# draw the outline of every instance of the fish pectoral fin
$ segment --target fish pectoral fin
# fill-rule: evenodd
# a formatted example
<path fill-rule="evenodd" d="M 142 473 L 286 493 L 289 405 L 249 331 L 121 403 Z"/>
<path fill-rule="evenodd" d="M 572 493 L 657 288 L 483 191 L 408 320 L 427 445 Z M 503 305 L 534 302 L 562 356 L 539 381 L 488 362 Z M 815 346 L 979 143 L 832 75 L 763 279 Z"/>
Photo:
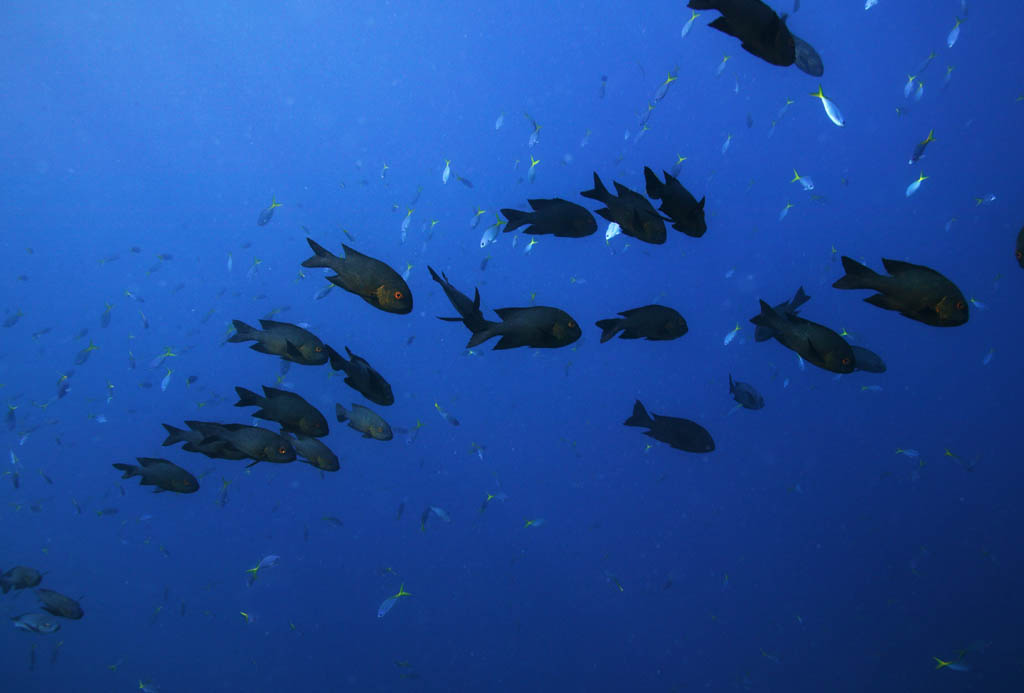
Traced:
<path fill-rule="evenodd" d="M 900 311 L 904 308 L 890 297 L 879 293 L 865 298 L 864 301 L 877 307 L 888 310 Z"/>
<path fill-rule="evenodd" d="M 738 34 L 736 30 L 725 16 L 721 16 L 709 23 L 709 26 L 715 29 L 734 37 L 742 39 L 742 37 Z M 744 43 L 743 47 L 748 50 L 750 50 Z"/>

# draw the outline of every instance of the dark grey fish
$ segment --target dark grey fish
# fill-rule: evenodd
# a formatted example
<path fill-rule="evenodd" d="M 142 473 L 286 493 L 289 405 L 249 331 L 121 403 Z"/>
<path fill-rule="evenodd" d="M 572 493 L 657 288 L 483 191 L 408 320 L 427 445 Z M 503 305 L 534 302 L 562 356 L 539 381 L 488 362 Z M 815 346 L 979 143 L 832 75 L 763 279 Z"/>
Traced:
<path fill-rule="evenodd" d="M 874 352 L 862 347 L 851 345 L 855 361 L 855 370 L 877 373 L 884 373 L 887 369 L 886 364 L 880 356 Z"/>
<path fill-rule="evenodd" d="M 508 221 L 502 231 L 509 232 L 526 225 L 530 226 L 523 231 L 527 234 L 546 234 L 561 237 L 584 237 L 597 231 L 597 224 L 589 210 L 579 205 L 560 198 L 552 199 L 529 199 L 528 203 L 534 212 L 524 212 L 513 209 L 500 209 L 501 213 Z"/>
<path fill-rule="evenodd" d="M 1015 255 L 1019 265 L 1024 269 L 1024 227 L 1023 225 L 1017 236 Z"/>
<path fill-rule="evenodd" d="M 618 195 L 613 195 L 605 188 L 596 171 L 593 175 L 594 188 L 580 193 L 584 197 L 604 203 L 605 207 L 596 212 L 608 221 L 619 224 L 622 233 L 651 244 L 664 244 L 667 237 L 664 221 L 646 198 L 617 182 L 613 182 Z"/>
<path fill-rule="evenodd" d="M 298 394 L 275 388 L 263 386 L 264 397 L 241 386 L 235 388 L 240 400 L 234 406 L 241 407 L 256 406 L 261 408 L 252 415 L 253 417 L 278 422 L 286 431 L 312 437 L 323 437 L 329 433 L 327 420 L 319 410 Z"/>
<path fill-rule="evenodd" d="M 800 286 L 792 299 L 776 305 L 773 310 L 785 316 L 797 315 L 800 307 L 811 299 Z M 770 327 L 763 325 L 758 325 L 755 330 L 755 341 L 762 342 L 771 339 L 775 336 L 775 332 Z"/>
<path fill-rule="evenodd" d="M 295 449 L 300 461 L 307 463 L 323 471 L 338 471 L 340 467 L 340 461 L 333 451 L 319 439 L 301 435 L 289 439 Z"/>
<path fill-rule="evenodd" d="M 896 311 L 906 317 L 929 325 L 945 327 L 958 326 L 968 323 L 969 313 L 967 301 L 958 287 L 942 274 L 926 266 L 884 258 L 882 261 L 888 276 L 877 273 L 847 256 L 841 257 L 846 274 L 832 284 L 836 289 L 870 289 L 878 292 L 863 300 L 882 309 Z"/>
<path fill-rule="evenodd" d="M 77 601 L 55 591 L 44 588 L 37 588 L 36 593 L 37 597 L 42 601 L 44 610 L 54 615 L 70 619 L 76 620 L 80 619 L 84 616 L 84 612 Z"/>
<path fill-rule="evenodd" d="M 645 166 L 644 171 L 647 195 L 651 198 L 661 200 L 660 210 L 672 219 L 672 227 L 692 237 L 702 237 L 707 229 L 704 210 L 705 200 L 704 196 L 699 201 L 670 173 L 663 171 L 664 183 L 657 176 L 650 168 Z"/>
<path fill-rule="evenodd" d="M 256 352 L 279 356 L 284 359 L 303 365 L 321 365 L 327 362 L 328 358 L 323 342 L 315 335 L 302 327 L 289 323 L 263 319 L 260 322 L 262 329 L 254 328 L 239 320 L 232 320 L 236 333 L 226 340 L 235 343 L 249 341 L 256 341 L 250 348 Z"/>
<path fill-rule="evenodd" d="M 654 304 L 620 312 L 621 318 L 610 318 L 597 321 L 595 325 L 602 330 L 601 343 L 607 342 L 618 334 L 621 339 L 638 339 L 642 338 L 653 341 L 660 341 L 676 339 L 686 334 L 689 329 L 685 320 L 675 309 L 659 305 Z"/>
<path fill-rule="evenodd" d="M 247 455 L 221 439 L 208 440 L 205 434 L 197 430 L 183 430 L 167 424 L 162 424 L 169 434 L 162 445 L 167 446 L 182 442 L 186 444 L 182 447 L 186 451 L 200 453 L 210 458 L 219 459 L 235 460 L 246 459 Z"/>
<path fill-rule="evenodd" d="M 328 268 L 336 272 L 328 280 L 343 289 L 360 297 L 368 303 L 383 311 L 398 314 L 409 314 L 414 306 L 411 292 L 404 279 L 392 268 L 380 260 L 364 255 L 343 244 L 345 257 L 337 257 L 311 239 L 307 238 L 307 242 L 315 255 L 302 262 L 302 266 Z"/>
<path fill-rule="evenodd" d="M 5 595 L 11 590 L 16 590 L 34 587 L 38 585 L 42 579 L 42 574 L 37 570 L 33 568 L 22 566 L 15 566 L 0 575 L 0 587 Z"/>
<path fill-rule="evenodd" d="M 342 405 L 336 403 L 336 416 L 339 422 L 348 421 L 348 425 L 355 430 L 363 434 L 363 438 L 372 438 L 383 441 L 387 441 L 393 439 L 393 433 L 390 426 L 381 416 L 364 406 L 357 404 L 353 404 L 351 410 L 346 411 Z"/>
<path fill-rule="evenodd" d="M 687 6 L 692 9 L 699 10 L 715 9 L 723 15 L 711 22 L 709 26 L 740 40 L 745 50 L 773 65 L 788 66 L 793 64 L 796 56 L 794 38 L 786 26 L 785 16 L 780 18 L 769 6 L 759 0 L 690 0 Z"/>
<path fill-rule="evenodd" d="M 352 353 L 346 345 L 345 349 L 349 357 L 347 361 L 341 355 L 328 345 L 327 349 L 331 366 L 336 371 L 343 371 L 346 375 L 344 382 L 348 385 L 362 394 L 370 401 L 383 406 L 388 406 L 394 403 L 394 397 L 391 386 L 383 376 L 378 372 L 363 358 Z"/>
<path fill-rule="evenodd" d="M 735 401 L 744 408 L 755 410 L 763 408 L 765 403 L 762 395 L 750 384 L 733 380 L 731 374 L 729 376 L 729 390 Z"/>
<path fill-rule="evenodd" d="M 802 318 L 794 314 L 787 315 L 778 312 L 762 300 L 760 301 L 761 313 L 750 320 L 756 325 L 768 327 L 772 330 L 773 336 L 778 342 L 797 353 L 806 361 L 821 368 L 838 373 L 851 373 L 854 369 L 854 354 L 848 343 L 836 332 L 825 326 Z"/>
<path fill-rule="evenodd" d="M 691 452 L 709 452 L 715 450 L 715 444 L 709 432 L 701 426 L 691 420 L 655 414 L 652 418 L 638 399 L 634 405 L 632 414 L 623 424 L 627 426 L 645 427 L 649 429 L 644 434 L 654 439 L 668 444 L 675 449 Z"/>
<path fill-rule="evenodd" d="M 194 493 L 200 488 L 197 480 L 191 473 L 166 459 L 156 458 L 146 458 L 138 457 L 139 466 L 117 463 L 111 465 L 123 473 L 122 478 L 141 477 L 140 485 L 150 485 L 155 486 L 154 492 L 169 491 L 180 493 Z"/>
<path fill-rule="evenodd" d="M 823 75 L 824 71 L 822 59 L 815 49 L 808 43 L 794 34 L 793 38 L 795 54 L 795 64 L 802 71 L 809 75 L 819 77 Z"/>
<path fill-rule="evenodd" d="M 260 462 L 287 463 L 295 460 L 295 450 L 287 439 L 272 431 L 259 427 L 240 424 L 222 424 L 210 422 L 186 421 L 186 425 L 190 428 L 201 432 L 206 436 L 201 445 L 206 445 L 218 440 L 225 442 L 242 452 L 249 458 L 254 460 L 253 464 Z"/>

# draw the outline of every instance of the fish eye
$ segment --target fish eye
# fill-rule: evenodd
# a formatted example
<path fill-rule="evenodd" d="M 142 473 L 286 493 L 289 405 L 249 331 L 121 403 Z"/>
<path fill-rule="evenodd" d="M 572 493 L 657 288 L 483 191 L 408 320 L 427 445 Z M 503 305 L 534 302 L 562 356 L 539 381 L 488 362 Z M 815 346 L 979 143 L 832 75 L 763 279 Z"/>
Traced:
<path fill-rule="evenodd" d="M 287 452 L 286 448 L 282 446 L 278 448 L 278 453 L 282 455 L 285 455 Z"/>
<path fill-rule="evenodd" d="M 850 361 L 850 359 L 848 358 L 843 358 L 840 362 L 844 365 L 849 365 Z"/>
<path fill-rule="evenodd" d="M 962 311 L 966 309 L 966 305 L 964 301 L 958 301 L 956 305 L 957 309 Z"/>
<path fill-rule="evenodd" d="M 573 320 L 569 320 L 567 324 L 569 326 L 567 327 L 573 328 L 576 326 L 574 321 Z"/>
<path fill-rule="evenodd" d="M 319 353 L 322 351 L 322 347 L 320 346 L 316 346 L 315 349 L 316 352 Z"/>
<path fill-rule="evenodd" d="M 396 300 L 401 300 L 404 296 L 403 292 L 400 290 L 396 290 L 393 295 Z"/>

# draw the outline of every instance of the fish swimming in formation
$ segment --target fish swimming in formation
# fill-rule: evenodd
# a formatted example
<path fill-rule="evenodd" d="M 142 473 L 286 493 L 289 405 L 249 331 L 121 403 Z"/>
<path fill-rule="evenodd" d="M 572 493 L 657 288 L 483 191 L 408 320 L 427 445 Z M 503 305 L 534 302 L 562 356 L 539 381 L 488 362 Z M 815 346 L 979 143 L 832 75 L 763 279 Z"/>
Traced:
<path fill-rule="evenodd" d="M 259 406 L 260 410 L 252 414 L 253 417 L 276 422 L 289 432 L 312 437 L 323 437 L 329 433 L 328 423 L 323 414 L 299 395 L 295 393 L 266 386 L 263 386 L 264 397 L 241 386 L 235 388 L 240 400 L 234 405 L 240 407 Z"/>
<path fill-rule="evenodd" d="M 319 439 L 302 435 L 287 438 L 295 449 L 300 461 L 307 463 L 323 471 L 338 471 L 340 467 L 340 462 L 336 454 Z M 282 429 L 282 435 L 286 433 Z"/>
<path fill-rule="evenodd" d="M 247 455 L 243 452 L 238 450 L 225 441 L 217 439 L 209 439 L 199 430 L 183 430 L 167 424 L 162 424 L 169 434 L 161 445 L 168 446 L 181 442 L 186 444 L 182 447 L 185 451 L 201 453 L 208 457 L 218 459 L 237 460 L 246 459 Z"/>
<path fill-rule="evenodd" d="M 537 348 L 559 348 L 575 342 L 583 334 L 576 321 L 562 309 L 544 306 L 534 306 L 522 308 L 504 308 L 495 310 L 502 322 L 486 321 L 479 307 L 481 301 L 477 290 L 473 301 L 452 286 L 446 276 L 440 277 L 433 268 L 428 267 L 432 278 L 441 285 L 453 306 L 461 316 L 456 318 L 442 317 L 445 321 L 461 321 L 473 333 L 465 348 L 470 348 L 496 336 L 502 337 L 493 349 L 500 350 L 526 346 Z"/>
<path fill-rule="evenodd" d="M 383 441 L 387 441 L 393 439 L 393 433 L 391 427 L 380 415 L 366 407 L 358 404 L 353 404 L 350 411 L 346 411 L 341 404 L 336 404 L 336 417 L 339 422 L 348 421 L 349 427 L 363 434 L 363 438 L 372 438 Z"/>
<path fill-rule="evenodd" d="M 595 325 L 602 330 L 601 343 L 607 342 L 618 334 L 621 339 L 638 339 L 642 338 L 652 341 L 670 340 L 678 338 L 686 334 L 689 329 L 685 320 L 675 309 L 654 304 L 628 310 L 618 313 L 623 318 L 610 318 L 597 321 Z"/>
<path fill-rule="evenodd" d="M 709 432 L 701 426 L 691 420 L 655 414 L 652 418 L 638 399 L 634 404 L 633 413 L 623 424 L 627 426 L 645 427 L 649 429 L 644 434 L 654 439 L 668 444 L 675 449 L 691 452 L 709 452 L 715 450 L 715 444 Z"/>
<path fill-rule="evenodd" d="M 398 314 L 407 314 L 412 311 L 413 301 L 410 289 L 399 273 L 383 262 L 360 253 L 343 244 L 346 257 L 337 257 L 311 239 L 307 238 L 307 242 L 315 254 L 301 263 L 303 267 L 319 267 L 331 269 L 336 273 L 326 279 L 343 289 L 357 295 L 371 305 L 383 311 Z"/>
<path fill-rule="evenodd" d="M 200 444 L 204 446 L 219 441 L 226 443 L 245 454 L 246 458 L 254 460 L 250 467 L 259 462 L 286 463 L 294 461 L 296 457 L 295 450 L 287 439 L 272 431 L 259 427 L 240 424 L 221 424 L 213 422 L 185 421 L 186 425 L 191 429 L 203 433 L 205 437 Z"/>
<path fill-rule="evenodd" d="M 49 615 L 40 613 L 27 613 L 16 617 L 11 617 L 15 628 L 30 632 L 46 634 L 55 632 L 60 629 L 61 625 L 56 619 Z"/>
<path fill-rule="evenodd" d="M 1023 225 L 1017 236 L 1015 255 L 1019 265 L 1024 269 L 1024 227 Z"/>
<path fill-rule="evenodd" d="M 663 171 L 664 182 L 660 181 L 657 176 L 649 167 L 645 166 L 644 171 L 647 196 L 661 201 L 660 211 L 666 214 L 673 221 L 672 227 L 692 237 L 702 237 L 707 229 L 704 208 L 706 198 L 702 197 L 699 202 L 671 173 Z"/>
<path fill-rule="evenodd" d="M 794 38 L 786 26 L 785 15 L 780 18 L 770 7 L 759 0 L 690 0 L 687 5 L 690 9 L 699 10 L 713 9 L 723 14 L 708 25 L 740 40 L 743 48 L 750 53 L 774 65 L 789 66 L 795 62 L 796 54 Z"/>
<path fill-rule="evenodd" d="M 42 574 L 37 570 L 33 568 L 22 566 L 15 566 L 0 575 L 0 587 L 5 595 L 11 590 L 18 590 L 37 586 L 42 581 Z"/>
<path fill-rule="evenodd" d="M 757 410 L 763 408 L 765 403 L 762 395 L 750 384 L 733 380 L 731 373 L 729 376 L 729 391 L 736 402 L 744 408 L 753 410 Z"/>
<path fill-rule="evenodd" d="M 874 352 L 863 347 L 850 345 L 854 355 L 855 370 L 876 373 L 884 373 L 887 369 L 886 365 L 882 358 Z"/>
<path fill-rule="evenodd" d="M 775 311 L 784 316 L 797 315 L 799 308 L 810 299 L 801 285 L 791 300 L 778 304 L 774 308 Z M 775 336 L 775 331 L 766 325 L 758 325 L 755 330 L 755 341 L 762 342 L 771 339 Z"/>
<path fill-rule="evenodd" d="M 648 243 L 657 244 L 665 243 L 667 235 L 663 219 L 645 197 L 614 181 L 618 196 L 612 195 L 605 187 L 595 171 L 593 189 L 582 192 L 581 196 L 599 201 L 607 206 L 596 212 L 606 220 L 618 224 L 622 233 Z"/>
<path fill-rule="evenodd" d="M 833 287 L 839 289 L 870 289 L 879 292 L 863 300 L 882 309 L 897 311 L 908 318 L 933 326 L 947 327 L 963 325 L 968 321 L 969 311 L 967 302 L 959 288 L 947 278 L 931 268 L 906 262 L 882 258 L 883 265 L 890 276 L 881 275 L 847 256 L 842 256 L 842 262 L 846 275 L 834 282 Z"/>
<path fill-rule="evenodd" d="M 524 212 L 513 209 L 500 209 L 501 213 L 508 221 L 503 230 L 509 232 L 526 225 L 530 225 L 523 233 L 534 235 L 545 234 L 561 237 L 579 238 L 593 234 L 597 229 L 597 224 L 590 211 L 579 205 L 560 198 L 551 199 L 529 199 L 528 203 L 534 212 Z"/>
<path fill-rule="evenodd" d="M 824 326 L 802 318 L 792 313 L 787 315 L 777 311 L 761 300 L 761 314 L 750 319 L 753 324 L 770 328 L 773 332 L 772 336 L 783 345 L 797 353 L 806 361 L 821 368 L 838 373 L 849 373 L 853 371 L 855 362 L 851 347 L 839 334 Z"/>
<path fill-rule="evenodd" d="M 822 59 L 815 49 L 808 43 L 794 34 L 793 37 L 795 52 L 795 65 L 802 71 L 812 76 L 819 77 L 823 75 L 824 71 Z"/>
<path fill-rule="evenodd" d="M 348 361 L 329 346 L 327 348 L 331 366 L 336 371 L 344 371 L 346 375 L 344 382 L 351 387 L 359 392 L 370 401 L 383 406 L 388 406 L 394 403 L 394 396 L 390 384 L 365 359 L 352 353 L 346 345 L 345 350 L 349 357 Z"/>
<path fill-rule="evenodd" d="M 74 620 L 80 619 L 84 616 L 84 612 L 77 601 L 55 591 L 44 588 L 39 588 L 35 590 L 37 596 L 43 604 L 42 608 L 46 611 L 53 615 Z"/>
<path fill-rule="evenodd" d="M 262 330 L 254 328 L 239 320 L 232 320 L 236 333 L 226 340 L 233 343 L 252 341 L 257 342 L 249 348 L 257 352 L 278 356 L 285 360 L 304 365 L 321 365 L 327 362 L 328 356 L 323 343 L 316 335 L 294 324 L 269 320 L 260 320 Z"/>
<path fill-rule="evenodd" d="M 123 472 L 122 478 L 126 479 L 137 476 L 141 477 L 140 485 L 149 485 L 156 486 L 154 492 L 170 491 L 180 493 L 193 493 L 199 489 L 199 484 L 196 478 L 186 470 L 165 459 L 138 457 L 139 466 L 119 463 L 115 463 L 111 466 Z"/>

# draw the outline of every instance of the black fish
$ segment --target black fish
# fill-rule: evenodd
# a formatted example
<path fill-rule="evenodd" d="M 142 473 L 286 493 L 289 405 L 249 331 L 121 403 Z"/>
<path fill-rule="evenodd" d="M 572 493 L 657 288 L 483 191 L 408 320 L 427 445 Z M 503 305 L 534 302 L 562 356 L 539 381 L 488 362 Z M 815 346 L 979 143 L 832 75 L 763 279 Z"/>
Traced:
<path fill-rule="evenodd" d="M 912 153 L 911 157 L 908 161 L 908 164 L 912 165 L 918 162 L 923 156 L 928 145 L 935 140 L 934 135 L 934 131 L 932 128 L 929 132 L 926 138 L 916 144 Z"/>
<path fill-rule="evenodd" d="M 847 274 L 832 284 L 835 289 L 870 289 L 879 292 L 863 300 L 882 309 L 897 311 L 906 317 L 929 325 L 946 327 L 963 325 L 969 320 L 969 312 L 967 302 L 959 288 L 947 278 L 933 269 L 920 265 L 883 258 L 883 265 L 890 276 L 881 275 L 845 255 L 841 261 Z"/>
<path fill-rule="evenodd" d="M 182 447 L 185 451 L 201 453 L 211 458 L 218 459 L 237 460 L 246 459 L 247 455 L 223 440 L 207 440 L 207 436 L 200 431 L 194 430 L 183 430 L 167 424 L 162 424 L 169 434 L 162 445 L 169 446 L 181 442 L 186 444 Z"/>
<path fill-rule="evenodd" d="M 170 491 L 181 493 L 193 493 L 199 489 L 199 484 L 196 478 L 186 470 L 167 460 L 158 458 L 148 458 L 138 457 L 139 466 L 117 463 L 111 465 L 123 473 L 122 478 L 141 477 L 140 485 L 149 485 L 156 486 L 153 492 Z"/>
<path fill-rule="evenodd" d="M 389 424 L 377 413 L 364 406 L 353 403 L 350 410 L 346 410 L 341 404 L 336 404 L 336 417 L 339 422 L 348 422 L 349 427 L 363 434 L 363 438 L 371 438 L 383 441 L 387 441 L 393 439 L 393 433 Z"/>
<path fill-rule="evenodd" d="M 801 285 L 791 300 L 778 304 L 774 308 L 775 311 L 785 316 L 797 315 L 800 307 L 810 299 Z M 755 330 L 755 341 L 760 342 L 767 341 L 775 336 L 775 331 L 765 325 L 758 325 Z"/>
<path fill-rule="evenodd" d="M 473 300 L 453 287 L 443 272 L 440 277 L 432 267 L 428 266 L 428 270 L 433 280 L 441 286 L 455 310 L 459 313 L 460 317 L 440 317 L 439 319 L 446 321 L 462 321 L 470 331 L 475 332 L 486 329 L 488 322 L 484 317 L 480 309 L 480 297 L 479 292 L 476 288 Z"/>
<path fill-rule="evenodd" d="M 770 7 L 759 0 L 690 0 L 687 6 L 692 9 L 699 10 L 715 9 L 723 15 L 711 22 L 711 27 L 741 40 L 742 47 L 750 53 L 772 64 L 785 67 L 793 64 L 796 57 L 794 38 L 786 26 L 785 15 L 780 18 Z"/>
<path fill-rule="evenodd" d="M 675 309 L 655 304 L 620 312 L 621 318 L 613 318 L 596 321 L 596 326 L 602 330 L 601 343 L 607 342 L 619 333 L 620 339 L 638 339 L 642 338 L 653 341 L 672 340 L 685 335 L 689 329 L 685 320 Z"/>
<path fill-rule="evenodd" d="M 37 596 L 43 603 L 43 609 L 51 614 L 74 620 L 80 619 L 84 616 L 84 612 L 77 601 L 55 591 L 44 588 L 39 588 L 35 591 Z"/>
<path fill-rule="evenodd" d="M 508 349 L 525 346 L 537 348 L 557 348 L 566 346 L 578 340 L 582 333 L 577 323 L 569 314 L 558 308 L 543 306 L 501 308 L 494 310 L 501 319 L 501 323 L 489 322 L 486 329 L 474 333 L 467 344 L 468 349 L 496 336 L 501 337 L 493 350 Z"/>
<path fill-rule="evenodd" d="M 240 400 L 234 406 L 241 407 L 257 406 L 262 408 L 252 415 L 253 417 L 277 422 L 287 431 L 305 436 L 316 437 L 326 436 L 329 432 L 327 420 L 316 408 L 299 395 L 295 393 L 266 386 L 263 386 L 264 397 L 242 387 L 235 388 Z"/>
<path fill-rule="evenodd" d="M 881 357 L 874 352 L 865 348 L 851 345 L 855 361 L 854 365 L 856 370 L 874 373 L 884 373 L 887 369 L 886 365 Z"/>
<path fill-rule="evenodd" d="M 733 380 L 731 374 L 729 376 L 729 391 L 733 396 L 734 400 L 743 407 L 747 409 L 755 410 L 763 408 L 765 403 L 762 395 L 750 384 Z"/>
<path fill-rule="evenodd" d="M 339 371 L 344 371 L 346 375 L 344 382 L 354 389 L 358 391 L 369 400 L 379 405 L 388 406 L 394 403 L 394 398 L 391 386 L 365 359 L 352 353 L 346 345 L 345 349 L 350 360 L 346 360 L 332 348 L 328 344 L 327 349 L 332 369 Z"/>
<path fill-rule="evenodd" d="M 662 171 L 665 179 L 663 184 L 651 169 L 645 166 L 644 172 L 648 197 L 661 200 L 660 210 L 673 220 L 672 227 L 692 237 L 701 237 L 707 229 L 704 211 L 705 197 L 698 200 L 668 172 Z"/>
<path fill-rule="evenodd" d="M 230 445 L 244 453 L 247 458 L 255 460 L 251 465 L 261 461 L 280 463 L 288 463 L 296 459 L 295 451 L 288 439 L 264 428 L 239 424 L 222 424 L 210 422 L 186 421 L 186 425 L 191 429 L 203 433 L 204 438 L 200 445 L 205 446 L 217 441 L 221 441 Z"/>
<path fill-rule="evenodd" d="M 547 234 L 562 237 L 583 237 L 594 233 L 597 229 L 597 224 L 592 215 L 586 208 L 560 198 L 552 199 L 529 199 L 528 203 L 534 212 L 524 212 L 513 209 L 500 209 L 501 213 L 508 221 L 503 230 L 507 233 L 527 224 L 532 225 L 523 232 L 532 235 Z"/>
<path fill-rule="evenodd" d="M 596 212 L 607 220 L 618 224 L 624 234 L 652 244 L 664 244 L 667 235 L 664 221 L 646 198 L 617 182 L 613 182 L 618 194 L 614 196 L 605 187 L 595 171 L 594 176 L 594 188 L 580 193 L 584 197 L 596 200 L 607 206 Z"/>
<path fill-rule="evenodd" d="M 823 75 L 824 71 L 823 63 L 820 56 L 814 48 L 807 42 L 795 35 L 793 35 L 794 46 L 795 50 L 795 65 L 802 71 L 809 75 L 819 77 Z"/>
<path fill-rule="evenodd" d="M 42 574 L 37 570 L 33 568 L 22 566 L 15 566 L 0 575 L 0 587 L 5 595 L 12 589 L 16 590 L 34 587 L 40 583 L 42 579 Z"/>
<path fill-rule="evenodd" d="M 851 347 L 839 334 L 824 326 L 802 318 L 794 314 L 787 315 L 778 312 L 762 300 L 760 301 L 761 313 L 750 320 L 753 324 L 770 328 L 775 339 L 798 354 L 808 362 L 821 368 L 838 373 L 851 373 L 854 369 L 854 356 Z"/>
<path fill-rule="evenodd" d="M 232 320 L 236 333 L 226 340 L 233 343 L 249 341 L 256 341 L 250 348 L 257 352 L 279 356 L 283 359 L 304 365 L 321 365 L 327 362 L 328 358 L 323 342 L 311 332 L 294 324 L 269 320 L 260 320 L 262 330 L 254 328 L 239 320 Z"/>
<path fill-rule="evenodd" d="M 1015 255 L 1019 265 L 1024 269 L 1024 226 L 1023 226 L 1018 234 L 1016 242 L 1016 248 Z"/>
<path fill-rule="evenodd" d="M 339 458 L 323 442 L 316 438 L 299 435 L 294 438 L 289 438 L 301 461 L 309 464 L 323 471 L 338 471 L 340 467 Z"/>
<path fill-rule="evenodd" d="M 411 292 L 405 281 L 393 268 L 378 260 L 362 254 L 343 244 L 346 257 L 337 257 L 311 239 L 307 238 L 308 243 L 315 255 L 302 262 L 303 267 L 322 267 L 331 269 L 336 273 L 326 279 L 343 289 L 359 296 L 368 303 L 383 311 L 399 314 L 407 314 L 412 311 L 413 301 Z"/>
<path fill-rule="evenodd" d="M 649 429 L 644 434 L 654 439 L 668 444 L 675 449 L 691 452 L 709 452 L 715 450 L 715 444 L 709 432 L 698 424 L 687 419 L 665 416 L 655 414 L 653 420 L 638 399 L 634 404 L 633 413 L 623 424 L 627 426 L 645 427 Z"/>

